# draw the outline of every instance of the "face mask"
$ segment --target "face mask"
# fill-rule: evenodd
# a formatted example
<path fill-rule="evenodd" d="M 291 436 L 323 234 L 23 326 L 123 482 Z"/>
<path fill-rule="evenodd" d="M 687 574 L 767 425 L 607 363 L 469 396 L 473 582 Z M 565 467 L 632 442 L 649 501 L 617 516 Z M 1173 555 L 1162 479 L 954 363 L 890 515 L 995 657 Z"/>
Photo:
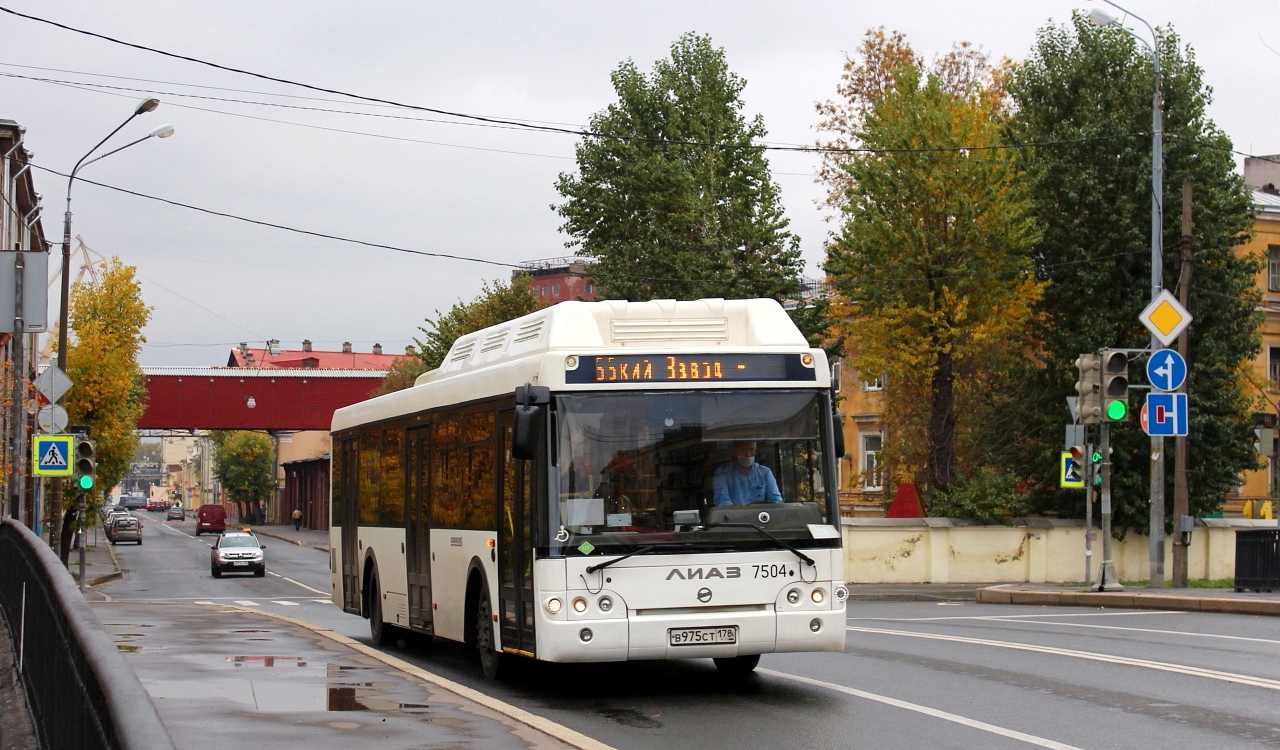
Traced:
<path fill-rule="evenodd" d="M 744 469 L 749 468 L 754 462 L 754 456 L 737 456 L 736 461 L 739 466 Z"/>

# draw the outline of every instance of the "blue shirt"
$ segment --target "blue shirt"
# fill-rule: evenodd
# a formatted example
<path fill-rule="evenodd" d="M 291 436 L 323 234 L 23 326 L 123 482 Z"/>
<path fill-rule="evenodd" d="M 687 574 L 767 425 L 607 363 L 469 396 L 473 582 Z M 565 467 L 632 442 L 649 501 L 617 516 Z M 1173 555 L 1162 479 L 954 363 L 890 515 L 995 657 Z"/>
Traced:
<path fill-rule="evenodd" d="M 759 463 L 753 463 L 749 471 L 745 472 L 733 462 L 720 464 L 716 469 L 713 478 L 713 501 L 715 505 L 743 505 L 759 502 L 783 503 L 783 500 L 773 474 L 769 468 Z"/>

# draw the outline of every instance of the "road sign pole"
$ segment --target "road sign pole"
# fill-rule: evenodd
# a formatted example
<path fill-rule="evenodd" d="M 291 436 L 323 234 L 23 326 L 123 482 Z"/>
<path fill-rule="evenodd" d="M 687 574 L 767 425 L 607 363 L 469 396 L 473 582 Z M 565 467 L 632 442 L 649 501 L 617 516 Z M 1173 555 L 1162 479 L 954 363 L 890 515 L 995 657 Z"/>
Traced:
<path fill-rule="evenodd" d="M 85 557 L 86 553 L 85 548 L 85 525 L 87 512 L 86 493 L 82 491 L 79 494 L 78 506 L 79 510 L 79 536 L 78 540 L 79 552 L 79 587 L 82 594 L 85 592 Z"/>
<path fill-rule="evenodd" d="M 25 358 L 23 348 L 26 327 L 23 316 L 24 253 L 16 252 L 15 257 L 15 304 L 14 334 L 11 340 L 13 388 L 13 400 L 12 421 L 13 426 L 12 475 L 12 495 L 10 513 L 12 518 L 22 520 L 26 525 L 31 526 L 30 519 L 22 519 L 23 501 L 25 496 L 24 465 L 27 441 L 25 430 L 27 421 L 23 406 L 25 395 L 23 387 L 26 375 Z"/>

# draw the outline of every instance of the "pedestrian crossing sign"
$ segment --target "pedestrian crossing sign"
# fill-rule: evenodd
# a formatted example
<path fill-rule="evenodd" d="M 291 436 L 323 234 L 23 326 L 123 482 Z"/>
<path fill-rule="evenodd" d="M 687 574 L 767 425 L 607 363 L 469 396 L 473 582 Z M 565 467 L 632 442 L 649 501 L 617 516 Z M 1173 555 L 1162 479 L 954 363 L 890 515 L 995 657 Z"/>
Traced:
<path fill-rule="evenodd" d="M 73 468 L 70 458 L 73 451 L 74 435 L 38 435 L 32 437 L 32 474 L 38 476 L 72 476 Z"/>

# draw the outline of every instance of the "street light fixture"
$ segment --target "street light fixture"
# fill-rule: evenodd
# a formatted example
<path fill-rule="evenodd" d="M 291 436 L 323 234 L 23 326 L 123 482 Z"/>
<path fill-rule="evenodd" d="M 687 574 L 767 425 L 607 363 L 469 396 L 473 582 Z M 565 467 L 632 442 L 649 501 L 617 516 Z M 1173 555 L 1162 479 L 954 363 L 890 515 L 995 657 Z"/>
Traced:
<path fill-rule="evenodd" d="M 1123 25 L 1118 19 L 1103 9 L 1095 8 L 1088 13 L 1089 20 L 1098 26 L 1119 28 L 1147 47 L 1151 55 L 1153 67 L 1151 248 L 1151 298 L 1153 302 L 1159 297 L 1162 288 L 1163 264 L 1162 246 L 1163 230 L 1163 175 L 1162 152 L 1163 129 L 1160 86 L 1161 74 L 1158 48 L 1159 38 L 1154 29 L 1147 21 L 1110 0 L 1103 0 L 1109 5 L 1142 22 L 1148 29 L 1152 38 L 1151 43 Z M 1151 437 L 1149 532 L 1150 549 L 1149 556 L 1150 572 L 1149 587 L 1160 587 L 1164 585 L 1163 553 L 1164 527 L 1164 498 L 1165 466 L 1163 446 L 1164 437 Z M 1153 334 L 1151 341 L 1152 354 L 1163 347 Z"/>
<path fill-rule="evenodd" d="M 137 116 L 154 111 L 161 103 L 155 98 L 149 98 L 140 102 L 131 115 L 77 161 L 68 178 L 61 261 L 61 276 L 57 367 L 65 373 L 67 369 L 69 276 L 70 268 L 71 213 L 70 209 L 72 185 L 79 170 L 86 165 L 153 137 L 166 138 L 174 133 L 173 126 L 166 125 L 156 129 L 144 137 L 94 158 L 89 159 L 99 148 Z M 56 477 L 52 487 L 51 510 L 54 520 L 50 530 L 52 543 L 52 533 L 60 531 L 62 512 L 62 481 Z M 85 513 L 83 506 L 79 512 Z"/>

